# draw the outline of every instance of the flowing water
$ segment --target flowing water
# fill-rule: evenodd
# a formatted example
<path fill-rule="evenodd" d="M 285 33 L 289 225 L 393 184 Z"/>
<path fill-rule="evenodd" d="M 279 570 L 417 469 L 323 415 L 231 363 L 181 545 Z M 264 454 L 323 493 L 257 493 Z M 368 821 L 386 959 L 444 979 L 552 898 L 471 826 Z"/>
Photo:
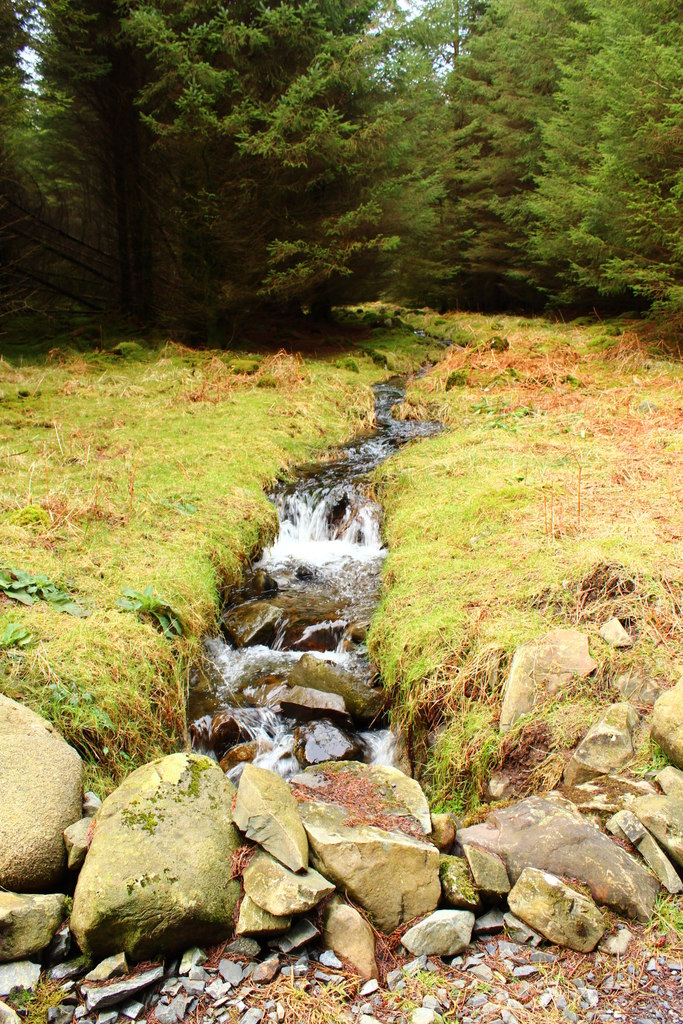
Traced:
<path fill-rule="evenodd" d="M 206 641 L 208 672 L 192 686 L 189 711 L 193 746 L 220 759 L 233 780 L 239 776 L 245 759 L 289 777 L 307 764 L 347 756 L 373 763 L 391 763 L 394 738 L 381 719 L 361 724 L 339 713 L 282 707 L 292 693 L 287 681 L 301 658 L 318 658 L 371 685 L 371 670 L 364 642 L 364 633 L 379 596 L 384 550 L 380 533 L 381 510 L 369 495 L 369 473 L 408 440 L 433 434 L 440 428 L 438 424 L 393 419 L 392 408 L 404 397 L 405 385 L 400 377 L 375 386 L 376 429 L 339 449 L 333 459 L 304 468 L 293 483 L 284 484 L 271 496 L 279 514 L 279 535 L 248 575 L 243 588 L 225 615 L 226 634 L 233 640 L 217 637 Z"/>

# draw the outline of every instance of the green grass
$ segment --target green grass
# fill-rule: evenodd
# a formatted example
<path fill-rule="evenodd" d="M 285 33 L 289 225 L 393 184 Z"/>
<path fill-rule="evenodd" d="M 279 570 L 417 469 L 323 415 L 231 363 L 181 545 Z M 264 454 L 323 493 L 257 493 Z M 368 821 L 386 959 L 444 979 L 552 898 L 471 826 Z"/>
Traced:
<path fill-rule="evenodd" d="M 434 803 L 458 811 L 475 809 L 493 769 L 513 765 L 522 793 L 552 786 L 559 780 L 570 751 L 604 706 L 619 699 L 610 682 L 633 664 L 668 684 L 676 677 L 675 661 L 682 636 L 683 573 L 680 524 L 683 430 L 682 367 L 640 344 L 634 331 L 604 333 L 604 325 L 580 327 L 534 320 L 531 325 L 507 316 L 495 327 L 482 316 L 402 314 L 415 328 L 470 338 L 468 346 L 454 348 L 434 369 L 410 387 L 401 415 L 442 419 L 447 428 L 441 435 L 404 450 L 378 470 L 375 486 L 386 510 L 385 535 L 389 545 L 383 601 L 373 620 L 368 642 L 394 703 L 394 718 L 406 731 Z M 519 644 L 560 626 L 585 629 L 599 669 L 590 681 L 542 707 L 503 745 L 497 731 L 502 691 L 513 652 Z M 632 621 L 639 636 L 633 649 L 616 652 L 599 638 L 598 627 L 613 615 Z M 525 774 L 514 751 L 529 745 L 539 719 L 547 723 L 546 752 Z M 488 343 L 493 334 L 504 334 L 512 344 L 507 352 L 492 352 Z M 652 758 L 645 738 L 637 754 L 643 764 Z M 658 407 L 654 412 L 640 410 L 645 396 Z M 447 388 L 455 373 L 464 385 Z"/>
<path fill-rule="evenodd" d="M 186 742 L 185 707 L 189 668 L 198 655 L 201 637 L 215 629 L 222 594 L 238 581 L 246 563 L 273 534 L 277 517 L 263 490 L 290 467 L 368 427 L 372 417 L 371 382 L 389 375 L 362 348 L 377 335 L 386 351 L 400 350 L 401 363 L 416 365 L 424 359 L 424 343 L 416 341 L 409 353 L 402 331 L 364 331 L 331 344 L 331 354 L 315 358 L 247 352 L 193 351 L 171 342 L 112 337 L 99 352 L 99 339 L 86 330 L 34 340 L 25 335 L 0 339 L 0 563 L 47 579 L 90 613 L 78 619 L 41 600 L 28 608 L 0 594 L 0 637 L 31 635 L 29 644 L 0 646 L 0 690 L 50 718 L 87 760 L 89 783 L 104 792 L 134 766 Z M 183 627 L 162 631 L 170 612 Z"/>

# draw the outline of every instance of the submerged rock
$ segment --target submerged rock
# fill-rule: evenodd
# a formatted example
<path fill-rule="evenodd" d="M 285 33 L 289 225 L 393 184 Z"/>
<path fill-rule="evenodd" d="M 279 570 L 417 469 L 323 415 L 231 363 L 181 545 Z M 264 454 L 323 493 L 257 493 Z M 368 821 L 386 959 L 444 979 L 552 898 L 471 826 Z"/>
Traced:
<path fill-rule="evenodd" d="M 49 890 L 59 884 L 66 870 L 67 858 L 62 831 L 81 818 L 83 785 L 83 764 L 78 754 L 47 721 L 24 706 L 0 694 L 0 776 L 4 798 L 0 804 L 0 886 L 10 891 L 29 892 Z"/>
<path fill-rule="evenodd" d="M 231 818 L 231 805 L 235 790 L 216 763 L 198 755 L 172 754 L 137 769 L 105 801 L 97 816 L 93 839 L 76 886 L 71 926 L 82 952 L 99 958 L 122 950 L 134 959 L 181 950 L 195 943 L 210 944 L 228 936 L 233 931 L 233 915 L 240 892 L 239 882 L 231 879 L 231 855 L 242 842 Z"/>
<path fill-rule="evenodd" d="M 666 691 L 658 698 L 654 706 L 652 725 L 652 737 L 661 747 L 671 762 L 679 769 L 683 769 L 683 678 L 677 685 Z"/>
<path fill-rule="evenodd" d="M 362 755 L 362 744 L 347 732 L 330 721 L 322 720 L 299 726 L 295 731 L 294 753 L 299 763 L 303 768 L 328 762 L 342 760 L 352 760 Z"/>
<path fill-rule="evenodd" d="M 289 682 L 292 687 L 299 686 L 337 695 L 343 698 L 349 714 L 359 722 L 368 723 L 378 716 L 384 707 L 384 696 L 382 692 L 371 687 L 363 680 L 341 668 L 307 653 L 299 660 L 290 673 Z"/>
<path fill-rule="evenodd" d="M 532 711 L 538 691 L 553 695 L 570 683 L 574 675 L 583 678 L 595 671 L 597 664 L 590 656 L 587 637 L 578 631 L 557 629 L 534 642 L 522 645 L 515 653 L 505 690 L 500 720 L 500 732 L 506 732 L 520 717 Z"/>
<path fill-rule="evenodd" d="M 377 928 L 389 934 L 400 925 L 435 909 L 441 893 L 439 878 L 439 854 L 434 846 L 400 832 L 388 831 L 371 825 L 346 825 L 347 811 L 331 804 L 313 802 L 300 805 L 301 817 L 309 839 L 311 862 L 355 902 L 369 914 Z"/>
<path fill-rule="evenodd" d="M 581 814 L 569 801 L 554 797 L 531 797 L 509 807 L 494 811 L 485 822 L 458 831 L 458 841 L 462 844 L 472 843 L 498 853 L 505 862 L 510 879 L 514 884 L 525 868 L 531 867 L 579 880 L 587 885 L 597 903 L 606 905 L 628 916 L 644 921 L 649 920 L 660 885 L 646 868 Z"/>
<path fill-rule="evenodd" d="M 46 948 L 64 919 L 66 899 L 64 895 L 59 894 L 47 895 L 22 895 L 6 892 L 0 892 L 0 963 L 15 961 L 28 958 Z"/>
<path fill-rule="evenodd" d="M 402 945 L 415 956 L 442 956 L 455 955 L 463 951 L 470 943 L 475 920 L 474 913 L 458 910 L 438 910 L 408 930 L 401 939 Z"/>
<path fill-rule="evenodd" d="M 633 734 L 638 721 L 638 714 L 629 703 L 619 703 L 608 708 L 597 723 L 593 725 L 576 750 L 564 773 L 564 780 L 569 785 L 580 784 L 598 775 L 610 774 L 622 768 L 634 756 L 634 745 Z"/>
<path fill-rule="evenodd" d="M 605 920 L 593 901 L 569 886 L 553 874 L 527 867 L 521 874 L 508 897 L 509 907 L 513 914 L 554 943 L 581 952 L 591 952 L 605 932 Z"/>
<path fill-rule="evenodd" d="M 264 851 L 259 850 L 252 858 L 243 875 L 244 891 L 257 905 L 276 917 L 288 916 L 307 912 L 317 905 L 323 898 L 334 891 L 335 886 L 315 870 L 310 869 L 295 874 Z"/>
<path fill-rule="evenodd" d="M 223 628 L 228 637 L 237 648 L 259 644 L 270 644 L 274 639 L 283 615 L 282 609 L 267 601 L 257 601 L 252 603 L 238 606 L 228 611 L 223 620 Z"/>
<path fill-rule="evenodd" d="M 220 767 L 226 773 L 238 765 L 253 761 L 259 751 L 259 747 L 257 741 L 248 741 L 250 742 L 240 743 L 230 748 L 220 761 Z"/>
<path fill-rule="evenodd" d="M 323 942 L 325 946 L 354 967 L 363 980 L 377 979 L 379 975 L 375 957 L 375 939 L 371 927 L 357 910 L 339 897 L 335 896 L 326 905 L 323 920 Z"/>
<path fill-rule="evenodd" d="M 297 804 L 288 785 L 282 777 L 271 771 L 248 764 L 242 774 L 233 813 L 233 819 L 238 828 L 251 840 L 260 846 L 292 871 L 304 870 L 308 865 L 308 841 L 298 814 Z"/>

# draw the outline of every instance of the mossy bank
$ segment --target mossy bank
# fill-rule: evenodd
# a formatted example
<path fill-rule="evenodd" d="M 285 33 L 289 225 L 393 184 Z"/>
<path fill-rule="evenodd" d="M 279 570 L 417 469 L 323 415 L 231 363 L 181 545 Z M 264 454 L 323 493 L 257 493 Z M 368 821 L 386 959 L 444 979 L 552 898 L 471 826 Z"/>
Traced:
<path fill-rule="evenodd" d="M 194 351 L 167 340 L 155 342 L 125 338 L 92 347 L 79 332 L 30 347 L 0 338 L 0 557 L 4 583 L 0 591 L 0 690 L 48 717 L 87 760 L 92 785 L 104 792 L 134 767 L 186 742 L 185 702 L 189 668 L 199 654 L 201 637 L 215 628 L 222 594 L 239 579 L 243 566 L 273 534 L 277 520 L 265 489 L 288 468 L 372 425 L 372 381 L 423 362 L 429 344 L 406 331 L 360 326 L 355 332 L 319 338 L 322 356 L 250 352 Z"/>

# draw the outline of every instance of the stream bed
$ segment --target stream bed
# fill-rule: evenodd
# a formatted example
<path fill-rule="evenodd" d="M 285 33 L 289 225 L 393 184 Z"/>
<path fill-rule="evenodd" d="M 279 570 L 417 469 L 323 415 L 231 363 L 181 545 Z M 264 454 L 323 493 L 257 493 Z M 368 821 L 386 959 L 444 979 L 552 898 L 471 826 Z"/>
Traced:
<path fill-rule="evenodd" d="M 293 481 L 281 484 L 271 496 L 279 515 L 279 535 L 249 572 L 223 617 L 223 635 L 205 641 L 205 669 L 191 687 L 188 715 L 193 748 L 216 758 L 234 782 L 248 761 L 290 777 L 309 765 L 331 760 L 352 759 L 379 764 L 393 764 L 394 737 L 387 727 L 382 692 L 374 687 L 365 641 L 368 624 L 379 597 L 384 550 L 381 538 L 381 509 L 369 494 L 369 475 L 382 462 L 409 440 L 433 435 L 441 429 L 437 423 L 393 419 L 391 409 L 405 397 L 405 379 L 397 377 L 374 386 L 376 429 L 339 448 L 328 460 L 302 468 Z"/>

